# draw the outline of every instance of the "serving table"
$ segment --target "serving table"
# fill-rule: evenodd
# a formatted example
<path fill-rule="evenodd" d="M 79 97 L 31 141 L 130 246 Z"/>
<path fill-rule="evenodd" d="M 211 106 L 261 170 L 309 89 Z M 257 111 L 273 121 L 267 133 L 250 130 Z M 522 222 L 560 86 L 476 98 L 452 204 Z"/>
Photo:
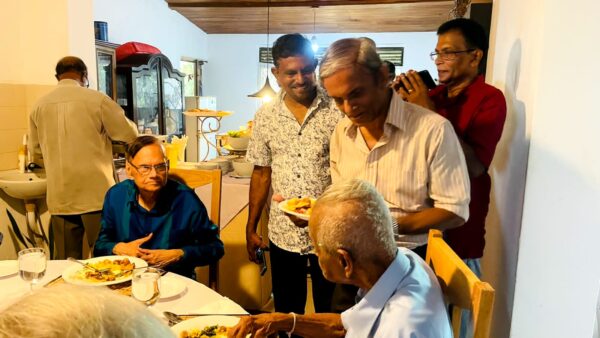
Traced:
<path fill-rule="evenodd" d="M 193 280 L 177 274 L 169 272 L 165 276 L 179 279 L 184 282 L 187 289 L 178 295 L 169 298 L 159 299 L 153 307 L 154 312 L 170 311 L 178 314 L 193 313 L 218 314 L 235 313 L 247 313 L 244 309 L 234 302 L 202 284 Z M 29 289 L 29 283 L 22 280 L 17 273 L 10 276 L 0 277 L 0 310 L 9 306 L 28 293 Z M 75 263 L 64 260 L 53 260 L 48 261 L 46 274 L 34 289 L 41 288 L 61 275 L 64 269 Z M 99 288 L 106 286 L 97 286 Z"/>

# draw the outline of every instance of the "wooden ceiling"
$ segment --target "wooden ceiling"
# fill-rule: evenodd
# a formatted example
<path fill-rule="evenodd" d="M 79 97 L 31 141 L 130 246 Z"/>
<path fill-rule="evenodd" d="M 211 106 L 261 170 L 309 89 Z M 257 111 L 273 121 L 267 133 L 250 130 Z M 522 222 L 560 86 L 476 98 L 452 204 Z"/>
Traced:
<path fill-rule="evenodd" d="M 270 13 L 269 28 L 270 33 L 291 33 L 296 32 L 308 34 L 317 33 L 373 32 L 404 32 L 435 31 L 439 25 L 451 17 L 450 13 L 455 4 L 454 0 L 295 0 L 269 0 Z M 224 1 L 202 0 L 166 0 L 170 8 L 180 13 L 208 34 L 263 34 L 267 32 L 267 0 L 228 0 Z"/>

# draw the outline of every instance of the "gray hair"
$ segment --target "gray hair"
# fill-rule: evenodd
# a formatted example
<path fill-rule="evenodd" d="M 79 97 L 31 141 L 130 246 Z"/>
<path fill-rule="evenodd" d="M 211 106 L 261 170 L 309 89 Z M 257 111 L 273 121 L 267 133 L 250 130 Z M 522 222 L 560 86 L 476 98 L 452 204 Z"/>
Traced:
<path fill-rule="evenodd" d="M 320 72 L 319 74 L 321 81 L 326 78 L 343 69 L 351 67 L 355 65 L 360 65 L 365 67 L 375 75 L 379 74 L 382 65 L 382 61 L 376 51 L 376 47 L 372 39 L 364 38 L 347 38 L 336 41 L 329 47 L 324 55 L 320 65 Z"/>
<path fill-rule="evenodd" d="M 105 288 L 76 286 L 65 284 L 59 286 L 42 289 L 23 298 L 0 313 L 0 336 L 17 338 L 34 337 L 54 338 L 113 337 L 138 338 L 147 337 L 175 337 L 171 330 L 140 303 L 132 299 Z"/>
<path fill-rule="evenodd" d="M 322 249 L 330 253 L 342 248 L 350 252 L 354 260 L 360 263 L 366 263 L 394 257 L 397 249 L 393 234 L 391 214 L 383 198 L 372 185 L 365 181 L 353 179 L 331 185 L 321 196 L 315 204 L 315 212 L 323 216 L 318 218 L 317 231 L 315 235 L 317 243 Z M 320 208 L 322 212 L 317 211 Z"/>

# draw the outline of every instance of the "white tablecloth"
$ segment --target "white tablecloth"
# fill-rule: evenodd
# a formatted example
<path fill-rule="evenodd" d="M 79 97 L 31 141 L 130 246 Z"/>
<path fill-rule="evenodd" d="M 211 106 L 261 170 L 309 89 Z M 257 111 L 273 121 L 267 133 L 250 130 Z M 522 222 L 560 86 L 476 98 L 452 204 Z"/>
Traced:
<path fill-rule="evenodd" d="M 154 309 L 158 312 L 169 311 L 179 314 L 194 313 L 218 314 L 235 313 L 246 313 L 246 311 L 233 301 L 219 294 L 206 286 L 191 279 L 169 272 L 165 277 L 169 275 L 184 281 L 187 290 L 176 296 L 165 299 L 161 299 L 154 305 Z M 17 273 L 10 276 L 0 277 L 0 311 L 16 301 L 28 292 L 29 288 L 29 283 L 22 280 Z M 62 274 L 63 270 L 70 265 L 75 263 L 63 260 L 48 261 L 47 272 L 36 288 L 40 288 L 44 285 Z"/>

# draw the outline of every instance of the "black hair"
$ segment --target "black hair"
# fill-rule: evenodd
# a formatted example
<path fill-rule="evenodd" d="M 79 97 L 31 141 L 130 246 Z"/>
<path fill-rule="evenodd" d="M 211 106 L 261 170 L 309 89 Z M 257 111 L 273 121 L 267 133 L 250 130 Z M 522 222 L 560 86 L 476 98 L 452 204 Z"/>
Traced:
<path fill-rule="evenodd" d="M 382 63 L 383 63 L 387 66 L 390 78 L 392 79 L 395 78 L 395 66 L 392 62 L 387 60 L 383 60 Z"/>
<path fill-rule="evenodd" d="M 271 50 L 272 54 L 272 58 L 275 66 L 278 66 L 279 59 L 295 56 L 303 56 L 314 61 L 315 57 L 310 41 L 299 33 L 295 33 L 293 34 L 287 34 L 280 37 L 275 41 Z"/>
<path fill-rule="evenodd" d="M 87 68 L 84 62 L 80 58 L 72 56 L 67 56 L 59 60 L 57 64 L 55 69 L 57 77 L 65 73 L 70 72 L 76 72 L 82 75 L 87 75 Z"/>
<path fill-rule="evenodd" d="M 149 135 L 144 135 L 138 137 L 127 145 L 126 154 L 126 160 L 131 161 L 141 149 L 149 145 L 154 144 L 160 145 L 160 141 L 156 137 Z"/>
<path fill-rule="evenodd" d="M 450 31 L 458 31 L 464 38 L 468 48 L 474 48 L 482 50 L 486 56 L 489 46 L 489 41 L 484 29 L 479 23 L 471 19 L 461 18 L 457 18 L 444 23 L 438 28 L 437 33 L 438 36 L 446 33 Z"/>

